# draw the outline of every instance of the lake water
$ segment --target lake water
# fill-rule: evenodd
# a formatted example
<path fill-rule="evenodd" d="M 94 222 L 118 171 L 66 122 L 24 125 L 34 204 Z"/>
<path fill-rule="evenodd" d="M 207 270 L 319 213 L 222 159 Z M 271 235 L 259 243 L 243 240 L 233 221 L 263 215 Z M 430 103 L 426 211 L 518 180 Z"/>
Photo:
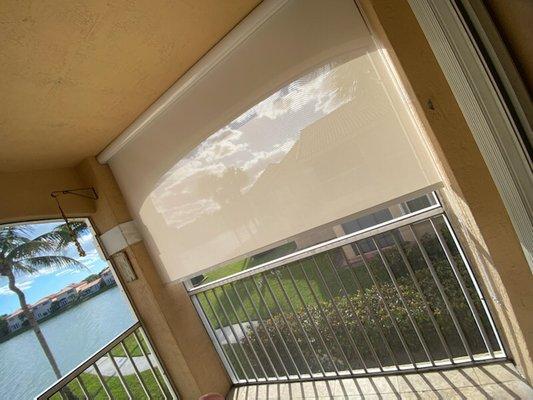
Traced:
<path fill-rule="evenodd" d="M 115 287 L 41 324 L 41 328 L 61 370 L 65 374 L 108 343 L 119 334 L 131 326 L 136 320 L 130 308 L 124 295 L 119 288 Z M 19 400 L 25 400 L 32 399 L 38 394 L 56 381 L 55 377 L 33 332 L 29 330 L 0 345 L 0 399 Z"/>

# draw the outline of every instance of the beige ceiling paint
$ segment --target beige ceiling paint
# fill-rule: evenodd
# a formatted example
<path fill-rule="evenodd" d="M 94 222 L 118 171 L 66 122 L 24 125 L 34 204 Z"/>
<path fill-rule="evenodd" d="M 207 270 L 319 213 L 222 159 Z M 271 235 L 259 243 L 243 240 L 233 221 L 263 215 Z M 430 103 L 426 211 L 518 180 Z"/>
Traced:
<path fill-rule="evenodd" d="M 134 1 L 1 1 L 0 9 L 0 171 L 9 171 L 72 166 L 87 156 L 96 154 L 121 132 L 187 70 L 258 4 L 261 0 L 182 0 L 172 1 L 140 0 Z"/>

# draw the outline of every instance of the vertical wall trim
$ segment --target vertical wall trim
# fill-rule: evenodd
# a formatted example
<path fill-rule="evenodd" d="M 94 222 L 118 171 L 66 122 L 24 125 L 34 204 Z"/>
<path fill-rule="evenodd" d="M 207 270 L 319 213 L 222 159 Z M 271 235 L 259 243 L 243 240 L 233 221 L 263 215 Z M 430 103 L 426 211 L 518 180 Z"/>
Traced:
<path fill-rule="evenodd" d="M 520 242 L 531 271 L 533 271 L 533 175 L 526 155 L 519 140 L 519 133 L 480 51 L 453 1 L 431 0 L 408 0 L 411 7 L 430 45 L 459 105 L 504 203 Z"/>

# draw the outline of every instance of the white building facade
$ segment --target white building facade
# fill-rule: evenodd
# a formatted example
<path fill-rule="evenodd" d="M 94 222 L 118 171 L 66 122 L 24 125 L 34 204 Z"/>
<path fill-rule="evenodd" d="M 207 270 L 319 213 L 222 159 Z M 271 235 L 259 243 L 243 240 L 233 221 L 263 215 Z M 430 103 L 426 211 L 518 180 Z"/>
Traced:
<path fill-rule="evenodd" d="M 8 328 L 10 333 L 15 331 L 21 328 L 26 319 L 21 309 L 18 309 L 18 310 L 6 317 L 7 325 L 8 323 Z"/>
<path fill-rule="evenodd" d="M 66 306 L 76 299 L 77 297 L 77 291 L 75 286 L 71 285 L 68 286 L 57 293 L 56 293 L 54 297 L 54 301 L 57 301 L 60 308 L 62 308 Z"/>
<path fill-rule="evenodd" d="M 32 306 L 32 310 L 34 317 L 38 320 L 42 319 L 50 314 L 52 305 L 52 301 L 49 297 L 45 297 L 38 302 Z"/>

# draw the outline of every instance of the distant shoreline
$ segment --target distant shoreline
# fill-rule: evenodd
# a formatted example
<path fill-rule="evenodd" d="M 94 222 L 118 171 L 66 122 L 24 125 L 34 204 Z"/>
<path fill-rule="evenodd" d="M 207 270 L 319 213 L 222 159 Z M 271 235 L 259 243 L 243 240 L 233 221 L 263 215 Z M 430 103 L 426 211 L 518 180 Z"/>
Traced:
<path fill-rule="evenodd" d="M 53 312 L 41 319 L 37 321 L 39 325 L 61 314 L 66 311 L 71 309 L 83 303 L 88 300 L 97 296 L 113 288 L 117 287 L 116 281 L 114 284 L 110 285 L 105 284 L 96 292 L 86 296 L 82 298 L 79 298 L 66 306 L 57 310 Z M 7 335 L 0 337 L 0 343 L 4 343 L 17 336 L 29 330 L 32 330 L 31 326 L 28 325 L 20 328 L 13 332 L 7 334 Z"/>

